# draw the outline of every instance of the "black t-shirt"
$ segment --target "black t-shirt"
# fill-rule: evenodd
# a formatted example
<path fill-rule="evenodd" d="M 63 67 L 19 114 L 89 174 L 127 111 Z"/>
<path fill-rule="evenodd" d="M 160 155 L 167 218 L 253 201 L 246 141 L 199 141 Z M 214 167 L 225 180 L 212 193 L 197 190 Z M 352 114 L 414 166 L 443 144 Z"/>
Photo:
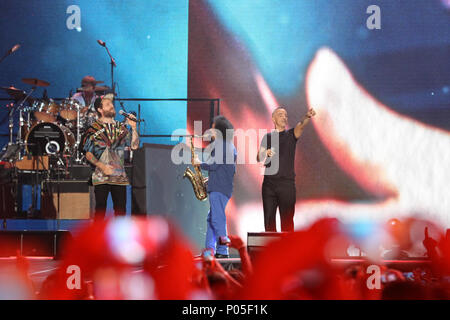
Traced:
<path fill-rule="evenodd" d="M 295 148 L 298 140 L 295 136 L 294 132 L 294 128 L 280 132 L 276 131 L 273 131 L 262 138 L 261 146 L 267 149 L 274 148 L 275 156 L 266 159 L 265 166 L 265 179 L 270 178 L 274 178 L 295 179 L 294 163 L 295 161 Z M 276 166 L 277 159 L 279 159 L 279 166 L 278 171 L 274 174 Z M 278 135 L 279 142 L 277 147 L 276 144 L 276 139 L 275 135 Z M 271 169 L 274 164 L 275 168 Z"/>

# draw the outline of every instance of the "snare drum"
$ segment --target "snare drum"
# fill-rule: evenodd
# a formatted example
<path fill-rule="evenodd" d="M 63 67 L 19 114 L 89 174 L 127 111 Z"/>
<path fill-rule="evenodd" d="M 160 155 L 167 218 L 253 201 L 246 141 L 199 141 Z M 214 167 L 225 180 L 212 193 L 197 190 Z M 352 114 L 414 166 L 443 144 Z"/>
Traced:
<path fill-rule="evenodd" d="M 71 154 L 74 152 L 75 140 L 74 134 L 66 127 L 60 124 L 47 122 L 39 122 L 32 127 L 28 133 L 25 140 L 26 148 L 27 152 L 34 156 L 38 155 L 67 154 Z"/>
<path fill-rule="evenodd" d="M 57 105 L 54 101 L 50 99 L 51 100 L 47 102 L 45 101 L 35 101 L 32 106 L 33 109 L 34 107 L 34 115 L 37 120 L 47 122 L 55 122 L 59 111 L 59 105 Z"/>

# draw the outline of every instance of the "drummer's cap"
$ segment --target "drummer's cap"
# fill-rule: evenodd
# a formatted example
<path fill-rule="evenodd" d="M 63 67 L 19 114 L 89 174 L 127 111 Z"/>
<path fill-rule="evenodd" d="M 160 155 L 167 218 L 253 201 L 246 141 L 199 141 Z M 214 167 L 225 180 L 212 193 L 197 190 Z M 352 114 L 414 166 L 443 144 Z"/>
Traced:
<path fill-rule="evenodd" d="M 89 75 L 84 77 L 83 78 L 81 82 L 81 85 L 82 87 L 86 85 L 90 84 L 94 86 L 98 83 L 94 77 Z"/>
<path fill-rule="evenodd" d="M 114 100 L 114 94 L 112 93 L 108 93 L 108 94 L 101 96 L 97 98 L 96 99 L 94 103 L 94 107 L 96 110 L 97 111 L 101 106 L 102 101 L 106 99 L 108 99 L 112 101 Z"/>

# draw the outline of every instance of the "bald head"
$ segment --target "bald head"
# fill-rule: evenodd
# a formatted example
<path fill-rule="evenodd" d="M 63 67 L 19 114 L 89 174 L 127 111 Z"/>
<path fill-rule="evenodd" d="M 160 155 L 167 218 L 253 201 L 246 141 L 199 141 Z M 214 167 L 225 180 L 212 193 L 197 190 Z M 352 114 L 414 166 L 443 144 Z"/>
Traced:
<path fill-rule="evenodd" d="M 272 116 L 272 120 L 274 124 L 276 129 L 281 131 L 285 130 L 287 123 L 288 118 L 287 111 L 282 107 L 278 107 L 273 111 Z"/>
<path fill-rule="evenodd" d="M 274 117 L 275 113 L 280 110 L 282 110 L 286 111 L 284 107 L 280 106 L 279 106 L 275 108 L 272 113 L 272 117 Z"/>

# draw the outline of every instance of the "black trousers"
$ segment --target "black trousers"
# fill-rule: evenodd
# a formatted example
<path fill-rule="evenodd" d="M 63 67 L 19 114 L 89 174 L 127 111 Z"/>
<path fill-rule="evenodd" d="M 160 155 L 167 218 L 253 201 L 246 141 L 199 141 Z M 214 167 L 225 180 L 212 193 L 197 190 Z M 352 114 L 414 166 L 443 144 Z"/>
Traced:
<path fill-rule="evenodd" d="M 124 216 L 126 213 L 126 186 L 120 185 L 101 184 L 94 187 L 95 199 L 95 219 L 100 220 L 104 219 L 106 212 L 108 195 L 111 193 L 113 203 L 114 211 L 115 216 Z"/>
<path fill-rule="evenodd" d="M 264 219 L 265 231 L 269 231 L 276 232 L 276 213 L 278 207 L 280 209 L 281 231 L 289 232 L 294 231 L 294 219 L 296 196 L 295 180 L 286 179 L 266 178 L 265 176 L 262 187 L 262 195 L 264 214 Z"/>

